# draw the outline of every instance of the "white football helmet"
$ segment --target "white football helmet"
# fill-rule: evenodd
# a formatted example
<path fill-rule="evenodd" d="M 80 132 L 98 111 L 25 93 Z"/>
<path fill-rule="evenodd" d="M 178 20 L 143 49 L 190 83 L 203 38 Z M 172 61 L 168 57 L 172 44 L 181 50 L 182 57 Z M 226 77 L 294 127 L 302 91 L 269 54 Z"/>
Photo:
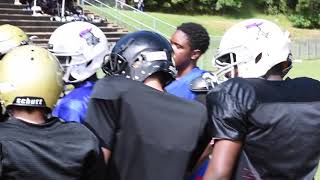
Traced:
<path fill-rule="evenodd" d="M 52 53 L 58 57 L 59 61 L 64 68 L 64 75 L 63 80 L 67 83 L 75 83 L 80 82 L 88 78 L 94 74 L 101 66 L 103 62 L 105 55 L 109 52 L 107 39 L 102 30 L 94 25 L 87 22 L 82 22 L 78 21 L 76 22 L 71 22 L 63 25 L 57 28 L 52 34 L 49 40 L 48 48 Z"/>
<path fill-rule="evenodd" d="M 218 51 L 213 61 L 213 65 L 219 68 L 217 74 L 220 76 L 229 73 L 230 77 L 238 76 L 239 77 L 249 78 L 262 77 L 273 67 L 279 63 L 287 61 L 290 63 L 288 68 L 291 68 L 291 54 L 289 46 L 290 42 L 289 33 L 282 31 L 280 27 L 272 22 L 262 19 L 249 19 L 240 22 L 234 25 L 229 29 L 227 31 L 222 38 Z"/>

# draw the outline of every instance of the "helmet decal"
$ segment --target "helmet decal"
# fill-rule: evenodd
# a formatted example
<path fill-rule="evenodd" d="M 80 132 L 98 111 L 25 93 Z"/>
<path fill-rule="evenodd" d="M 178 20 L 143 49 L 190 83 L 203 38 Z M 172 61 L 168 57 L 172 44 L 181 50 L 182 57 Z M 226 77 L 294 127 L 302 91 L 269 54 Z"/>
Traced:
<path fill-rule="evenodd" d="M 27 97 L 16 97 L 13 102 L 13 104 L 17 105 L 32 106 L 36 106 L 45 107 L 46 105 L 44 99 L 40 97 L 31 97 L 25 96 Z"/>
<path fill-rule="evenodd" d="M 87 29 L 83 31 L 81 31 L 79 35 L 80 35 L 80 37 L 84 38 L 89 46 L 94 46 L 100 42 L 100 39 L 94 36 L 95 35 L 91 32 L 92 30 L 92 28 L 88 29 Z"/>
<path fill-rule="evenodd" d="M 248 29 L 252 28 L 256 28 L 255 27 L 259 29 L 257 37 L 258 38 L 261 36 L 265 38 L 268 38 L 269 34 L 268 32 L 264 32 L 261 27 L 262 24 L 263 26 L 263 22 L 258 23 L 254 22 L 256 23 L 252 23 L 248 25 L 246 25 L 247 30 Z"/>
<path fill-rule="evenodd" d="M 248 29 L 253 27 L 257 27 L 260 28 L 260 26 L 264 23 L 262 22 L 258 23 L 254 22 L 255 23 L 252 23 L 248 25 L 246 25 L 247 30 Z"/>

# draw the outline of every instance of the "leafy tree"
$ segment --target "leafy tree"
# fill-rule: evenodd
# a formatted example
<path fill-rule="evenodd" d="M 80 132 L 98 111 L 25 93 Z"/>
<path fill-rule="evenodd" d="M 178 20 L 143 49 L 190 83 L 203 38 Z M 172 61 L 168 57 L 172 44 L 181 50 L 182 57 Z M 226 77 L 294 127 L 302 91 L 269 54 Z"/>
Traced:
<path fill-rule="evenodd" d="M 244 0 L 218 0 L 216 3 L 216 7 L 215 5 L 216 10 L 220 10 L 227 7 L 230 8 L 241 8 L 243 2 L 242 1 Z"/>
<path fill-rule="evenodd" d="M 244 11 L 248 12 L 248 8 L 255 8 L 259 10 L 268 14 L 286 14 L 296 27 L 311 28 L 320 28 L 320 0 L 252 0 L 248 1 L 244 0 L 145 0 L 146 10 L 169 12 L 173 13 L 200 14 L 234 14 L 234 12 L 241 14 L 245 14 Z"/>
<path fill-rule="evenodd" d="M 290 17 L 291 21 L 293 21 L 293 24 L 298 27 L 309 28 L 319 28 L 320 26 L 320 13 L 319 15 L 320 9 L 320 4 L 319 0 L 299 0 L 297 5 L 296 6 L 295 13 L 293 13 Z"/>

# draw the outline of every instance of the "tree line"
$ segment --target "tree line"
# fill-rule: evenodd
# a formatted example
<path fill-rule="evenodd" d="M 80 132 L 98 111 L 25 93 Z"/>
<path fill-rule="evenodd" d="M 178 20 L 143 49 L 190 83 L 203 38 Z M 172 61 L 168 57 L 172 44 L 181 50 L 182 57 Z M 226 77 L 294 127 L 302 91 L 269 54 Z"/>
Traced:
<path fill-rule="evenodd" d="M 292 22 L 295 27 L 306 28 L 320 28 L 320 0 L 145 0 L 144 2 L 146 10 L 153 11 L 171 12 L 176 13 L 200 14 L 221 15 L 250 15 L 250 11 L 254 10 L 260 12 L 273 15 L 278 14 L 283 14 L 287 15 Z"/>

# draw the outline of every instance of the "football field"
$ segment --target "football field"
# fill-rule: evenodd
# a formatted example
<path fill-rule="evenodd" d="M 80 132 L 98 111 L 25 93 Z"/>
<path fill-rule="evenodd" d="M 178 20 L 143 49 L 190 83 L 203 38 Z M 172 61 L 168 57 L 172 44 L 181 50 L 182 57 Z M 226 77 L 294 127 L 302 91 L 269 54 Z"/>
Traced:
<path fill-rule="evenodd" d="M 293 67 L 291 71 L 289 72 L 288 76 L 292 78 L 297 77 L 305 76 L 320 80 L 320 68 L 319 70 L 320 64 L 320 59 L 318 60 L 309 60 L 297 61 L 293 63 Z"/>
<path fill-rule="evenodd" d="M 209 16 L 199 15 L 195 16 L 171 14 L 163 13 L 147 13 L 176 26 L 181 24 L 183 22 L 196 22 L 201 24 L 206 27 L 210 34 L 217 36 L 222 36 L 226 29 L 239 20 L 238 18 L 229 18 L 221 16 Z M 320 59 L 316 60 L 295 60 L 292 68 L 287 76 L 291 78 L 300 77 L 310 77 L 315 79 L 320 80 Z M 302 38 L 313 36 L 315 37 L 320 35 L 319 30 L 309 30 L 293 28 L 286 17 L 281 15 L 279 16 L 272 16 L 258 15 L 254 17 L 263 18 L 275 20 L 280 24 L 291 32 L 294 37 L 304 37 Z M 126 11 L 122 11 L 121 14 L 126 14 L 130 17 L 132 17 L 136 20 L 140 20 L 148 25 L 152 27 L 155 23 L 151 20 L 148 21 L 146 17 L 134 12 Z M 207 58 L 203 58 L 198 64 L 201 68 L 208 70 L 213 70 L 211 61 L 213 53 L 208 53 L 211 55 Z M 169 36 L 176 29 L 165 26 L 164 27 L 161 23 L 156 26 L 156 30 L 163 30 L 163 33 Z M 320 169 L 318 169 L 318 172 L 315 178 L 316 180 L 320 180 Z M 107 16 L 110 20 L 114 19 L 101 11 L 97 14 L 103 14 Z M 103 77 L 104 75 L 100 70 L 99 77 Z M 218 42 L 212 45 L 214 46 L 218 46 Z M 128 17 L 121 16 L 121 18 L 125 19 Z M 104 12 L 112 11 L 110 9 Z M 139 27 L 138 23 L 134 25 Z M 129 27 L 128 30 L 133 31 Z"/>

